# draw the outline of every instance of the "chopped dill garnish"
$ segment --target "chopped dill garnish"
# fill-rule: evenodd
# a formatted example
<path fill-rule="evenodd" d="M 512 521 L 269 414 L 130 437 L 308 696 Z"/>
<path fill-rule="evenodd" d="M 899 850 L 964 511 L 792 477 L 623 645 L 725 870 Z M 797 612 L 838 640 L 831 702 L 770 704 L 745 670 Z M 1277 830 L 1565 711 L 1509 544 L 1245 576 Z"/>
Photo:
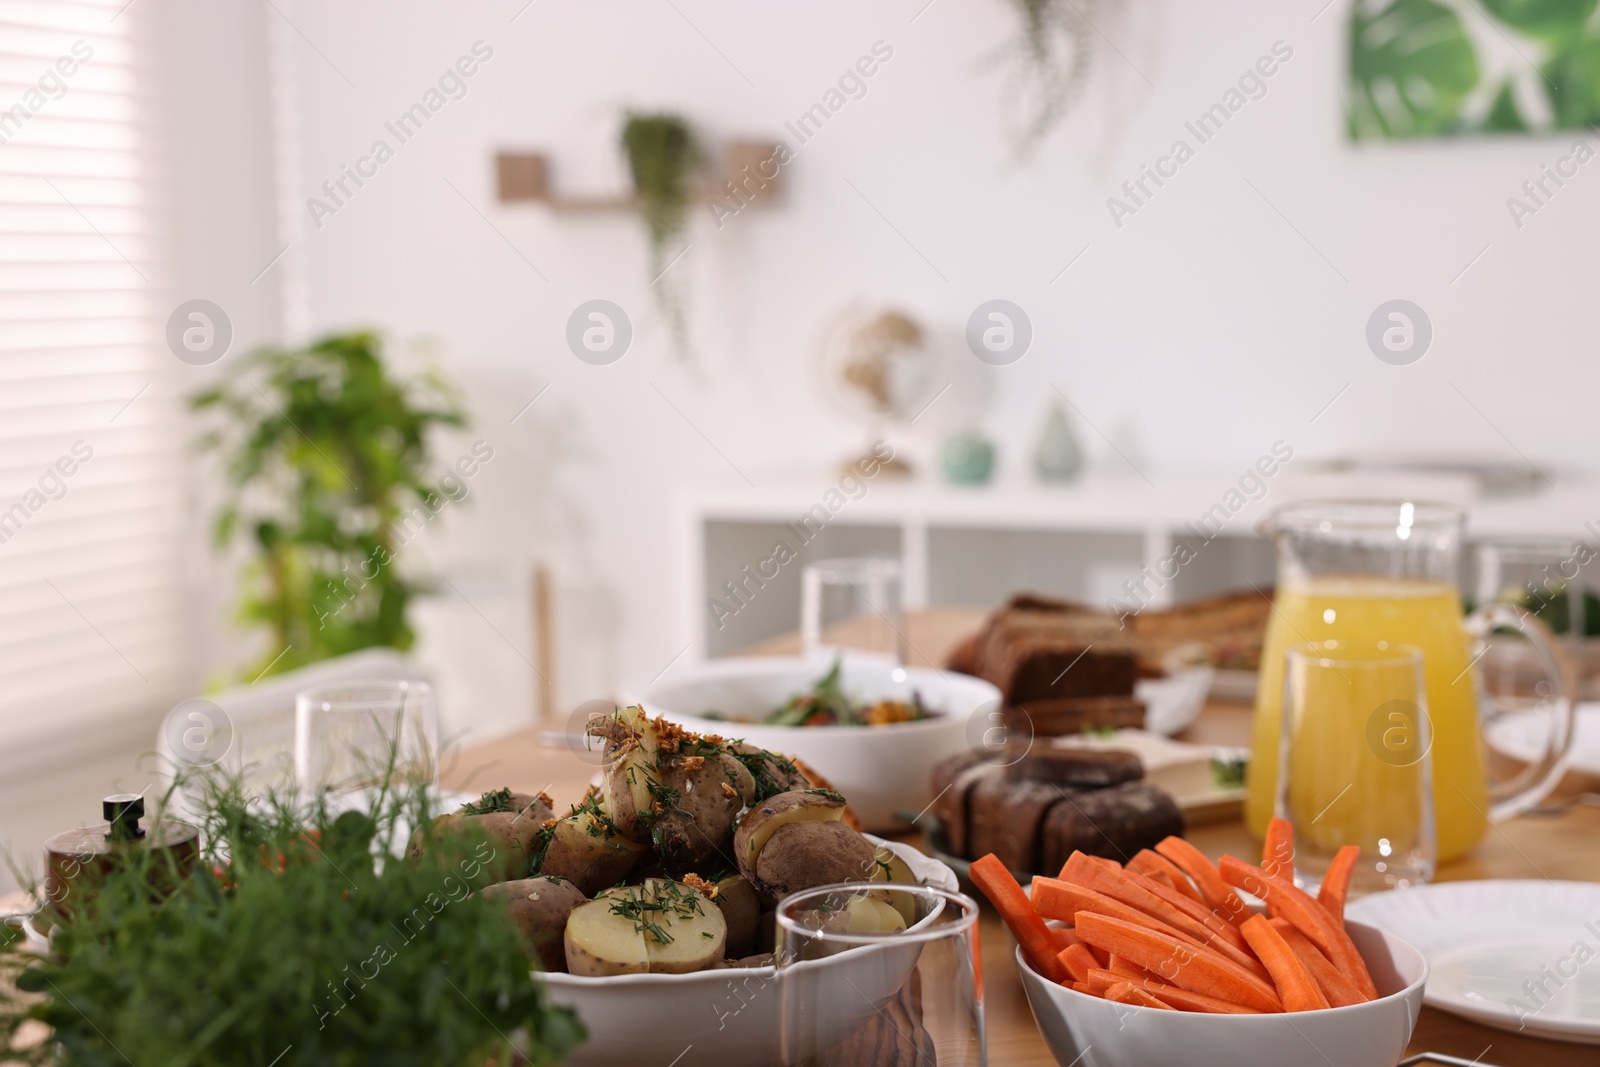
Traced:
<path fill-rule="evenodd" d="M 510 788 L 503 789 L 483 793 L 478 801 L 465 803 L 461 809 L 461 813 L 467 815 L 480 815 L 498 812 L 510 812 L 515 810 L 512 806 L 512 792 Z"/>
<path fill-rule="evenodd" d="M 633 922 L 636 931 L 644 933 L 658 944 L 672 943 L 673 937 L 660 920 L 664 918 L 670 923 L 672 917 L 687 918 L 702 914 L 702 894 L 677 883 L 662 880 L 648 886 L 634 887 L 610 900 L 610 912 Z"/>

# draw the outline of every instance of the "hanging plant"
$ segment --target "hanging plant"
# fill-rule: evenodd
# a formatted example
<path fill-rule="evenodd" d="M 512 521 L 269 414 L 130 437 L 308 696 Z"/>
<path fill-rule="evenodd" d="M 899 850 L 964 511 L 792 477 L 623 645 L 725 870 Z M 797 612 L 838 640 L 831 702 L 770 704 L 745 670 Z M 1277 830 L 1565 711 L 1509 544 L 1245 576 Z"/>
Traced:
<path fill-rule="evenodd" d="M 687 309 L 687 285 L 684 272 L 668 273 L 682 251 L 694 176 L 702 158 L 688 122 L 675 115 L 630 113 L 623 127 L 622 138 L 650 243 L 651 286 L 655 291 L 658 306 L 667 321 L 679 356 L 687 360 L 690 354 Z"/>
<path fill-rule="evenodd" d="M 1094 0 L 1009 0 L 1021 19 L 1017 39 L 1008 50 L 1012 55 L 1006 105 L 1006 132 L 1018 159 L 1027 159 L 1070 110 L 1082 93 L 1090 66 L 1093 28 L 1088 10 L 1095 7 Z"/>

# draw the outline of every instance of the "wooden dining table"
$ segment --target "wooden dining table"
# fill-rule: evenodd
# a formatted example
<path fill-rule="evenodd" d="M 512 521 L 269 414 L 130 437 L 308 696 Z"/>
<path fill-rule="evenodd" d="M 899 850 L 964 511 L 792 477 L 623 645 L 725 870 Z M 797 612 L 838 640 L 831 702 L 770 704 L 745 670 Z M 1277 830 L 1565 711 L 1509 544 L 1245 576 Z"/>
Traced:
<path fill-rule="evenodd" d="M 1487 879 L 1515 879 L 1600 881 L 1600 807 L 1562 802 L 1600 788 L 1600 779 L 1570 772 L 1545 805 L 1550 813 L 1526 815 L 1492 827 L 1483 841 L 1469 855 L 1441 865 L 1434 880 L 1441 882 Z M 446 786 L 465 790 L 512 789 L 548 792 L 561 804 L 578 799 L 595 773 L 594 762 L 557 737 L 568 725 L 563 722 L 538 725 L 495 741 L 455 751 L 443 769 Z M 1054 1061 L 1031 1015 L 1015 965 L 1012 940 L 995 913 L 986 906 L 979 926 L 989 1063 L 1006 1067 L 1049 1067 Z M 1483 1067 L 1593 1067 L 1600 1059 L 1596 1047 L 1556 1042 L 1488 1027 L 1424 1006 L 1407 1055 L 1428 1051 L 1446 1054 Z M 904 621 L 910 663 L 942 664 L 945 652 L 982 617 L 964 608 L 915 613 Z M 1211 700 L 1180 739 L 1205 744 L 1247 746 L 1252 709 L 1246 704 Z M 1257 854 L 1261 845 L 1236 818 L 1190 828 L 1186 836 L 1209 856 Z M 752 652 L 770 654 L 794 650 L 795 638 L 785 637 L 751 648 Z M 921 847 L 918 835 L 901 835 L 901 839 Z"/>

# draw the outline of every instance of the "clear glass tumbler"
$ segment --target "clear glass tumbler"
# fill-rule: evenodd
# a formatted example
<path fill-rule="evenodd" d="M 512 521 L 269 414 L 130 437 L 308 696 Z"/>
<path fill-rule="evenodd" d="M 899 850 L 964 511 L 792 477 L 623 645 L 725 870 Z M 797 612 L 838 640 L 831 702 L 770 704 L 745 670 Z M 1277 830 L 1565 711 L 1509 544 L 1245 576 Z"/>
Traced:
<path fill-rule="evenodd" d="M 802 572 L 801 639 L 803 655 L 820 658 L 845 653 L 854 656 L 865 654 L 904 664 L 907 650 L 903 620 L 901 569 L 898 561 L 874 557 L 826 559 L 806 566 Z"/>
<path fill-rule="evenodd" d="M 1438 861 L 1432 771 L 1434 737 L 1428 711 L 1421 649 L 1387 641 L 1329 641 L 1290 646 L 1286 651 L 1276 813 L 1293 824 L 1295 835 L 1294 869 L 1298 883 L 1316 889 L 1339 847 L 1356 844 L 1362 850 L 1351 881 L 1351 895 L 1424 883 L 1430 879 Z"/>
<path fill-rule="evenodd" d="M 379 784 L 387 778 L 397 782 L 434 784 L 437 777 L 437 717 L 432 688 L 426 683 L 405 679 L 332 684 L 301 692 L 296 699 L 295 765 L 298 784 L 309 792 L 353 793 Z"/>
<path fill-rule="evenodd" d="M 858 883 L 821 887 L 787 896 L 776 911 L 779 939 L 777 959 L 780 1005 L 777 1063 L 781 1067 L 856 1067 L 867 1064 L 911 1064 L 944 1067 L 982 1067 L 987 1063 L 981 981 L 979 972 L 978 907 L 969 896 L 930 886 L 901 884 L 866 887 Z"/>

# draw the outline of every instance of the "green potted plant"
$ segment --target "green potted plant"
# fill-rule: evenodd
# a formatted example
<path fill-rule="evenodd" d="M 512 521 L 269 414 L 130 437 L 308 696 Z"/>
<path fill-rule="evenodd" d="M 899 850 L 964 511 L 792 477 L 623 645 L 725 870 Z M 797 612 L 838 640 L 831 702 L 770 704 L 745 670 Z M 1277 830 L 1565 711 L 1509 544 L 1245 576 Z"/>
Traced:
<path fill-rule="evenodd" d="M 200 861 L 181 871 L 168 852 L 134 847 L 117 853 L 117 863 L 54 927 L 48 956 L 26 953 L 11 926 L 0 929 L 0 1059 L 43 1067 L 126 1067 L 127 1063 L 192 1067 L 502 1067 L 558 1064 L 585 1036 L 573 1013 L 551 1005 L 506 907 L 472 892 L 493 880 L 498 844 L 487 836 L 423 830 L 425 846 L 398 855 L 410 827 L 430 827 L 426 788 L 388 778 L 359 810 L 342 811 L 325 796 L 311 799 L 284 792 L 250 797 L 232 780 L 188 781 L 203 833 Z"/>
<path fill-rule="evenodd" d="M 683 118 L 667 113 L 628 113 L 621 136 L 650 243 L 650 272 L 658 306 L 669 325 L 677 353 L 687 361 L 690 351 L 684 275 L 667 276 L 675 257 L 680 254 L 696 174 L 702 157 L 691 128 Z"/>
<path fill-rule="evenodd" d="M 252 551 L 242 573 L 241 621 L 267 630 L 271 640 L 260 661 L 246 672 L 251 679 L 376 645 L 405 650 L 415 639 L 406 612 L 414 590 L 394 564 L 404 535 L 397 526 L 421 509 L 430 518 L 447 498 L 429 481 L 430 435 L 439 426 L 465 426 L 466 419 L 454 389 L 437 373 L 402 381 L 386 363 L 376 334 L 360 332 L 328 336 L 302 348 L 262 348 L 235 363 L 218 384 L 191 397 L 191 408 L 215 418 L 198 443 L 200 450 L 219 454 L 227 489 L 214 528 L 219 547 L 242 539 Z"/>

